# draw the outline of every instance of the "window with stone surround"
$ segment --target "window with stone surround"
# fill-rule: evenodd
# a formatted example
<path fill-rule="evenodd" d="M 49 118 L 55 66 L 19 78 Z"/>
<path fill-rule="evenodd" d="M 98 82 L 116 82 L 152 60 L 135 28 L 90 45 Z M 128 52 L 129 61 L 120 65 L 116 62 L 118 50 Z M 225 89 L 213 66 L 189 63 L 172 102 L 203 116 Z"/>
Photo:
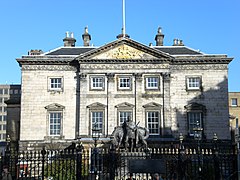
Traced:
<path fill-rule="evenodd" d="M 47 132 L 49 133 L 46 135 L 51 137 L 54 136 L 60 136 L 64 135 L 62 133 L 63 126 L 62 128 L 63 120 L 63 112 L 65 108 L 65 107 L 59 104 L 55 103 L 54 103 L 45 107 L 45 108 L 47 111 L 48 118 L 47 120 L 48 128 Z"/>
<path fill-rule="evenodd" d="M 237 98 L 232 98 L 231 101 L 231 106 L 235 107 L 238 106 Z"/>
<path fill-rule="evenodd" d="M 89 110 L 89 135 L 92 134 L 92 129 L 98 129 L 98 132 L 101 134 L 99 135 L 104 135 L 104 129 L 105 117 L 105 113 L 106 105 L 102 104 L 98 102 L 96 102 L 87 106 L 87 107 Z"/>
<path fill-rule="evenodd" d="M 130 76 L 118 76 L 118 90 L 131 90 L 132 86 L 131 88 L 132 85 L 131 84 L 132 82 L 130 81 L 132 81 Z"/>
<path fill-rule="evenodd" d="M 186 89 L 189 90 L 200 90 L 201 88 L 201 77 L 199 76 L 187 76 L 186 79 L 186 87 L 187 85 Z"/>
<path fill-rule="evenodd" d="M 159 90 L 160 88 L 160 80 L 158 76 L 149 76 L 145 77 L 145 86 L 146 90 Z"/>
<path fill-rule="evenodd" d="M 187 115 L 187 122 L 186 126 L 188 127 L 188 133 L 189 137 L 198 138 L 202 138 L 202 137 L 204 133 L 204 116 L 206 112 L 206 108 L 204 105 L 196 103 L 191 103 L 185 106 L 184 107 L 186 111 Z"/>
<path fill-rule="evenodd" d="M 104 77 L 102 76 L 90 76 L 90 90 L 104 90 Z"/>
<path fill-rule="evenodd" d="M 48 79 L 49 83 L 49 88 L 47 88 L 51 91 L 63 91 L 63 77 L 49 77 Z"/>

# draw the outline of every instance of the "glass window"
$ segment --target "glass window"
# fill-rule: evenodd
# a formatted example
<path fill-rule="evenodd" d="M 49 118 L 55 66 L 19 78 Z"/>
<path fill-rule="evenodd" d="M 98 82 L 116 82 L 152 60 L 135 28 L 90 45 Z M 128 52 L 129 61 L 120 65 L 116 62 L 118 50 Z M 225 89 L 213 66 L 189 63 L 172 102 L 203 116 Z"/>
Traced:
<path fill-rule="evenodd" d="M 4 102 L 4 99 L 0 97 L 0 104 Z"/>
<path fill-rule="evenodd" d="M 7 116 L 5 114 L 3 117 L 3 121 L 6 121 L 7 120 Z"/>
<path fill-rule="evenodd" d="M 231 106 L 237 106 L 238 105 L 237 100 L 237 98 L 232 98 L 231 101 Z"/>
<path fill-rule="evenodd" d="M 148 127 L 150 135 L 159 135 L 160 133 L 160 115 L 159 111 L 148 111 L 147 114 L 147 119 Z"/>
<path fill-rule="evenodd" d="M 49 125 L 50 135 L 54 136 L 56 135 L 60 135 L 61 129 L 61 123 L 62 113 L 58 112 L 50 112 L 49 117 L 49 121 L 50 121 Z"/>
<path fill-rule="evenodd" d="M 119 77 L 119 87 L 118 85 L 119 89 L 130 89 L 131 87 L 131 81 L 130 77 Z"/>
<path fill-rule="evenodd" d="M 91 112 L 92 124 L 92 129 L 96 128 L 97 129 L 99 130 L 99 133 L 103 133 L 103 128 L 102 130 L 103 126 L 103 112 L 101 111 L 94 111 L 96 112 Z"/>
<path fill-rule="evenodd" d="M 189 134 L 191 136 L 193 136 L 199 133 L 200 132 L 196 129 L 198 128 L 202 128 L 202 123 L 201 114 L 203 113 L 197 112 L 189 112 L 188 114 Z"/>
<path fill-rule="evenodd" d="M 91 77 L 91 89 L 103 89 L 104 85 L 104 78 L 102 77 Z"/>
<path fill-rule="evenodd" d="M 158 89 L 159 87 L 159 78 L 157 77 L 147 77 L 146 80 L 146 88 L 149 89 Z"/>
<path fill-rule="evenodd" d="M 130 111 L 119 111 L 119 124 L 121 125 L 123 122 L 128 120 L 128 118 L 129 116 L 132 120 L 132 112 Z"/>
<path fill-rule="evenodd" d="M 10 94 L 8 93 L 9 91 L 9 89 L 4 89 L 4 94 L 6 95 Z"/>
<path fill-rule="evenodd" d="M 62 78 L 50 78 L 50 90 L 61 90 L 62 88 Z"/>
<path fill-rule="evenodd" d="M 0 94 L 3 94 L 3 89 L 0 89 Z"/>
<path fill-rule="evenodd" d="M 200 77 L 191 77 L 187 78 L 187 89 L 192 90 L 199 90 L 200 88 L 201 82 Z"/>
<path fill-rule="evenodd" d="M 4 125 L 6 124 L 2 125 L 2 130 L 6 130 L 6 125 Z"/>

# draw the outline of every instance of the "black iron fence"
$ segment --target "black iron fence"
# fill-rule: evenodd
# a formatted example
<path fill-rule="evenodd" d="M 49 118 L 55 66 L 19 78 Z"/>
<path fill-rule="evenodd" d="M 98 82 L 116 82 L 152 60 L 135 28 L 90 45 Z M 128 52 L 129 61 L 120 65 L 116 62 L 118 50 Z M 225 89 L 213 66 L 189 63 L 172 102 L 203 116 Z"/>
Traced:
<path fill-rule="evenodd" d="M 105 180 L 126 179 L 131 176 L 137 180 L 151 179 L 153 174 L 158 173 L 163 179 L 170 180 L 190 180 L 199 179 L 206 180 L 237 179 L 237 156 L 235 152 L 235 147 L 230 143 L 225 142 L 217 143 L 199 143 L 192 143 L 169 144 L 159 145 L 155 148 L 143 149 L 135 149 L 131 152 L 120 150 L 105 148 L 94 148 L 84 149 L 78 146 L 74 148 L 62 150 L 49 150 L 43 149 L 40 151 L 29 151 L 19 152 L 12 150 L 8 150 L 1 155 L 0 164 L 1 171 L 3 166 L 7 166 L 9 171 L 14 179 L 42 179 L 81 180 L 101 179 Z"/>

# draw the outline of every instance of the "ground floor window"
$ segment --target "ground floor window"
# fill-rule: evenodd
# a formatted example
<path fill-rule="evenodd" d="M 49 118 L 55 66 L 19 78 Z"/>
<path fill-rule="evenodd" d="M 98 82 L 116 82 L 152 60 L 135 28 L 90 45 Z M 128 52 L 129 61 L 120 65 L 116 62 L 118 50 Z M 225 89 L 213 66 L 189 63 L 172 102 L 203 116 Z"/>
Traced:
<path fill-rule="evenodd" d="M 122 125 L 123 122 L 128 120 L 128 118 L 132 119 L 132 112 L 130 111 L 119 111 L 119 125 Z"/>
<path fill-rule="evenodd" d="M 202 127 L 203 127 L 202 124 L 202 113 L 200 112 L 188 112 L 188 121 L 189 135 L 191 136 L 195 136 L 200 135 Z"/>
<path fill-rule="evenodd" d="M 159 135 L 160 133 L 160 115 L 159 111 L 148 111 L 147 114 L 147 124 L 149 131 L 150 135 Z"/>
<path fill-rule="evenodd" d="M 103 111 L 92 111 L 91 113 L 92 125 L 92 129 L 96 129 L 99 130 L 99 133 L 103 133 Z"/>
<path fill-rule="evenodd" d="M 61 131 L 61 125 L 62 113 L 60 112 L 50 112 L 49 115 L 49 122 L 50 120 L 49 127 L 49 132 L 51 136 L 53 136 L 60 135 Z"/>

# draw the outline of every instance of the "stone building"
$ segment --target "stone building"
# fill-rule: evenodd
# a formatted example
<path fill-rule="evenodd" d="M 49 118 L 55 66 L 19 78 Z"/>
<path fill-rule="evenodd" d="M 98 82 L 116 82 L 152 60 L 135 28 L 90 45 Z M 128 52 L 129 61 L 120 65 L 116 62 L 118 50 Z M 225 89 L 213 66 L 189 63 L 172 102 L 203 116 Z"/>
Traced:
<path fill-rule="evenodd" d="M 8 112 L 7 105 L 10 100 L 13 101 L 17 98 L 19 102 L 18 103 L 20 106 L 20 102 L 21 90 L 21 86 L 19 85 L 11 85 L 7 84 L 3 85 L 4 84 L 0 85 L 0 141 L 6 141 L 7 134 L 8 135 L 13 134 L 7 132 L 7 124 L 11 123 L 12 119 L 11 115 L 12 116 L 14 116 L 14 119 L 18 119 L 18 123 L 20 119 L 19 120 L 20 113 L 18 113 L 12 112 L 14 113 Z"/>
<path fill-rule="evenodd" d="M 28 55 L 17 59 L 22 71 L 21 125 L 20 130 L 20 148 L 31 148 L 44 145 L 49 148 L 61 148 L 79 138 L 84 142 L 90 142 L 93 128 L 99 128 L 102 141 L 108 141 L 115 127 L 119 125 L 129 117 L 138 125 L 149 129 L 151 139 L 158 141 L 169 138 L 178 138 L 180 133 L 190 139 L 199 134 L 203 139 L 212 139 L 214 132 L 221 139 L 230 139 L 228 101 L 228 64 L 233 60 L 226 55 L 216 55 L 206 54 L 188 47 L 184 45 L 182 40 L 174 39 L 172 46 L 164 46 L 164 35 L 159 27 L 155 38 L 156 45 L 147 46 L 131 39 L 129 36 L 119 35 L 116 40 L 99 47 L 90 46 L 91 36 L 86 27 L 83 36 L 83 46 L 75 46 L 76 40 L 72 33 L 66 33 L 63 46 L 45 53 L 39 50 L 31 50 Z"/>
<path fill-rule="evenodd" d="M 234 135 L 236 127 L 236 121 L 237 117 L 239 120 L 240 116 L 240 108 L 239 104 L 240 100 L 240 92 L 229 92 L 229 107 L 230 121 L 230 125 L 232 132 L 233 138 L 234 136 Z M 238 119 L 238 125 L 239 127 L 239 123 L 240 123 Z"/>

